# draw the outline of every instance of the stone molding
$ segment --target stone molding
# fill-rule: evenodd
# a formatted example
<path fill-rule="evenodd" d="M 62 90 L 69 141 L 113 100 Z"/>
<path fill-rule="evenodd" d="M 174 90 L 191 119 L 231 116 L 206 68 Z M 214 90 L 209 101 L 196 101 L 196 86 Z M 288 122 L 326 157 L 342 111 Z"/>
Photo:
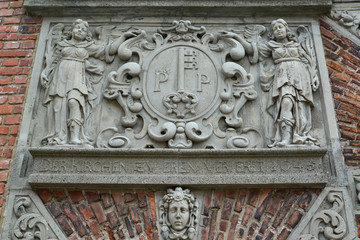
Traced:
<path fill-rule="evenodd" d="M 159 150 L 99 149 L 80 149 L 32 148 L 30 152 L 34 158 L 32 171 L 28 181 L 34 186 L 74 184 L 87 186 L 91 183 L 105 185 L 110 184 L 133 185 L 144 184 L 149 185 L 180 184 L 216 186 L 225 185 L 251 185 L 255 184 L 273 186 L 296 184 L 312 186 L 322 186 L 328 181 L 322 166 L 322 159 L 327 149 L 282 149 L 276 150 L 272 149 L 250 150 L 179 150 L 163 149 Z"/>
<path fill-rule="evenodd" d="M 188 0 L 182 1 L 171 0 L 165 1 L 143 0 L 138 1 L 118 0 L 103 1 L 99 0 L 79 0 L 75 1 L 61 0 L 50 0 L 46 1 L 36 0 L 28 0 L 23 4 L 27 9 L 28 13 L 46 16 L 82 16 L 98 14 L 100 11 L 103 16 L 126 15 L 140 14 L 143 16 L 160 16 L 171 13 L 171 16 L 187 16 L 197 14 L 208 16 L 220 16 L 218 15 L 235 16 L 242 15 L 250 16 L 254 14 L 261 16 L 269 16 L 269 10 L 274 15 L 289 15 L 293 16 L 316 15 L 328 12 L 332 4 L 332 0 L 318 0 L 314 1 L 308 0 L 303 1 L 295 0 L 290 0 L 282 1 L 280 6 L 276 0 L 258 1 L 234 1 L 226 0 L 222 1 L 210 0 L 206 0 L 192 1 Z"/>

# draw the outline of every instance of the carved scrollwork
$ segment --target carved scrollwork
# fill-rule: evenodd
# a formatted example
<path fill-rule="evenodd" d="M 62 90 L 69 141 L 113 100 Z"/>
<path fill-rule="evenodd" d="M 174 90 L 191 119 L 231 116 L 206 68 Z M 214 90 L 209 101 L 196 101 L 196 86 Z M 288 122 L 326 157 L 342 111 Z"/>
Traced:
<path fill-rule="evenodd" d="M 133 52 L 130 48 L 129 46 L 133 45 L 132 44 L 140 39 L 142 39 L 146 34 L 146 32 L 142 30 L 138 30 L 132 35 L 136 37 L 130 38 L 122 43 L 119 47 L 118 50 L 118 55 L 120 59 L 126 61 L 130 59 L 133 54 Z"/>
<path fill-rule="evenodd" d="M 148 133 L 150 137 L 151 138 L 158 141 L 167 141 L 173 138 L 175 135 L 177 131 L 177 127 L 174 123 L 170 122 L 165 122 L 159 129 L 156 125 L 150 124 L 149 126 Z"/>
<path fill-rule="evenodd" d="M 119 131 L 117 128 L 113 127 L 108 127 L 110 128 L 103 129 L 100 133 L 97 138 L 96 145 L 99 148 L 128 148 L 131 146 L 131 142 L 129 138 L 118 133 Z M 107 133 L 115 133 L 108 136 L 105 135 L 110 135 Z"/>
<path fill-rule="evenodd" d="M 40 115 L 47 117 L 48 132 L 47 136 L 35 137 L 44 145 L 69 145 L 105 147 L 145 147 L 149 145 L 158 147 L 183 148 L 206 148 L 210 146 L 216 148 L 239 148 L 255 146 L 283 147 L 318 146 L 317 140 L 309 135 L 312 131 L 311 107 L 315 107 L 313 93 L 319 88 L 319 80 L 316 56 L 309 26 L 300 26 L 294 32 L 283 19 L 277 19 L 271 23 L 270 28 L 260 25 L 245 25 L 225 31 L 209 24 L 208 28 L 193 24 L 188 20 L 173 21 L 172 25 L 150 26 L 146 24 L 141 27 L 128 26 L 100 25 L 92 27 L 85 21 L 78 19 L 72 25 L 58 24 L 52 27 L 48 38 L 43 70 L 40 79 L 44 89 L 44 108 L 39 109 Z M 263 127 L 260 121 L 252 121 L 253 118 L 259 119 L 266 110 L 273 118 L 272 125 Z M 252 138 L 245 136 L 244 129 L 254 129 Z M 262 99 L 257 98 L 259 85 L 265 92 Z M 270 30 L 269 36 L 265 36 L 266 29 Z M 171 125 L 172 132 L 166 129 Z M 251 114 L 244 114 L 245 109 Z M 93 139 L 100 140 L 95 143 Z"/>
<path fill-rule="evenodd" d="M 213 128 L 211 124 L 208 125 L 201 128 L 196 122 L 190 122 L 186 124 L 185 129 L 186 136 L 191 140 L 195 142 L 201 142 L 206 140 L 210 138 L 213 132 Z"/>
<path fill-rule="evenodd" d="M 242 126 L 242 119 L 238 116 L 239 110 L 243 107 L 247 100 L 253 100 L 257 97 L 257 93 L 254 88 L 254 80 L 251 74 L 248 74 L 243 67 L 233 62 L 225 62 L 222 67 L 223 73 L 226 77 L 225 81 L 227 81 L 227 89 L 224 89 L 224 91 L 220 97 L 224 101 L 220 107 L 220 111 L 225 114 L 229 114 L 225 120 L 228 125 L 232 127 L 238 128 Z M 239 100 L 235 102 L 234 98 L 239 98 Z"/>
<path fill-rule="evenodd" d="M 243 67 L 234 62 L 225 62 L 228 54 L 233 61 L 241 60 L 245 55 L 244 47 L 237 40 L 221 37 L 219 33 L 207 33 L 206 28 L 193 26 L 189 20 L 174 21 L 172 27 L 162 27 L 150 36 L 143 30 L 138 30 L 137 35 L 125 41 L 119 48 L 118 53 L 121 59 L 127 61 L 116 71 L 111 72 L 108 77 L 108 86 L 104 93 L 105 98 L 117 100 L 124 113 L 120 120 L 120 124 L 125 128 L 133 128 L 138 123 L 137 118 L 142 115 L 143 134 L 146 128 L 149 139 L 159 142 L 166 142 L 169 148 L 191 148 L 194 144 L 208 141 L 214 134 L 214 129 L 220 129 L 216 126 L 218 117 L 212 115 L 220 115 L 226 119 L 227 127 L 235 128 L 240 132 L 243 127 L 242 120 L 238 115 L 245 103 L 256 98 L 257 94 L 253 87 L 254 79 Z M 123 140 L 118 137 L 125 134 L 119 132 L 114 135 L 117 143 L 123 144 Z M 111 144 L 107 142 L 98 145 L 104 147 L 118 146 L 119 144 Z M 232 137 L 231 133 L 225 132 L 225 136 Z M 223 73 L 218 66 L 223 65 Z M 101 136 L 98 142 L 104 142 Z M 130 58 L 136 53 L 137 58 Z M 113 130 L 116 128 L 108 128 L 107 131 Z"/>
<path fill-rule="evenodd" d="M 12 240 L 25 240 L 31 239 L 50 240 L 49 235 L 49 227 L 47 222 L 44 217 L 38 214 L 34 213 L 29 213 L 28 210 L 31 206 L 32 202 L 29 197 L 21 197 L 16 200 L 14 207 L 14 213 L 18 218 L 15 223 L 12 233 Z"/>
<path fill-rule="evenodd" d="M 350 32 L 359 38 L 360 38 L 360 16 L 359 14 L 351 13 L 352 12 L 341 10 L 343 11 L 333 11 L 330 13 L 330 17 L 335 20 L 337 20 L 340 25 L 348 29 L 349 29 Z"/>
<path fill-rule="evenodd" d="M 336 192 L 330 192 L 327 197 L 327 201 L 332 204 L 332 207 L 329 209 L 322 210 L 315 214 L 312 219 L 310 223 L 310 227 L 309 234 L 304 234 L 299 237 L 298 240 L 304 240 L 333 239 L 343 239 L 347 233 L 347 227 L 346 223 L 344 219 L 341 215 L 341 211 L 343 211 L 344 207 L 344 201 L 340 193 Z"/>
<path fill-rule="evenodd" d="M 193 26 L 189 20 L 182 20 L 178 21 L 173 21 L 173 25 L 172 27 L 164 28 L 159 28 L 159 33 L 168 37 L 165 39 L 170 42 L 175 42 L 183 40 L 184 41 L 192 41 L 197 42 L 200 40 L 199 36 L 202 36 L 206 31 L 205 27 L 201 26 L 202 27 L 197 27 Z M 170 33 L 176 33 L 174 34 L 168 34 Z"/>
<path fill-rule="evenodd" d="M 104 96 L 109 99 L 116 99 L 119 104 L 122 108 L 124 112 L 124 116 L 121 119 L 121 124 L 126 127 L 132 127 L 136 124 L 137 120 L 136 113 L 140 112 L 142 108 L 142 105 L 139 100 L 142 98 L 142 93 L 137 86 L 132 85 L 133 81 L 141 72 L 141 68 L 139 64 L 133 62 L 129 62 L 121 66 L 118 71 L 114 71 L 109 73 L 108 78 L 109 85 L 104 92 Z"/>
<path fill-rule="evenodd" d="M 230 57 L 235 61 L 238 61 L 245 57 L 245 50 L 242 44 L 235 40 L 230 38 L 221 38 L 226 42 L 231 42 L 229 43 L 233 46 L 232 47 L 229 52 Z"/>

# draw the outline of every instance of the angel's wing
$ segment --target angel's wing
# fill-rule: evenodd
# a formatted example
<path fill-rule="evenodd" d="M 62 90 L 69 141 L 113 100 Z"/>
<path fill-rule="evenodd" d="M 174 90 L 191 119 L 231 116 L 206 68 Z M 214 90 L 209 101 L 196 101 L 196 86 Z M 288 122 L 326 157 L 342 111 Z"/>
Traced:
<path fill-rule="evenodd" d="M 245 26 L 244 34 L 244 38 L 254 46 L 252 47 L 257 49 L 254 53 L 254 58 L 253 56 L 251 60 L 250 58 L 250 62 L 258 62 L 260 59 L 260 76 L 261 86 L 263 91 L 269 91 L 271 88 L 275 72 L 275 65 L 273 60 L 270 56 L 264 59 L 259 56 L 259 45 L 264 41 L 262 38 L 262 34 L 263 36 L 266 32 L 266 28 L 262 25 L 246 25 L 248 26 Z"/>
<path fill-rule="evenodd" d="M 298 40 L 301 47 L 303 49 L 307 56 L 305 56 L 309 63 L 309 70 L 312 80 L 312 82 L 318 84 L 319 81 L 317 73 L 317 68 L 315 51 L 311 35 L 308 29 L 304 26 L 300 26 L 297 28 L 298 36 Z M 315 87 L 314 91 L 315 91 L 317 87 L 313 86 L 313 88 Z"/>
<path fill-rule="evenodd" d="M 266 28 L 262 25 L 246 25 L 245 28 L 244 33 L 244 37 L 247 41 L 251 43 L 252 42 L 258 42 L 261 40 L 261 36 L 266 32 Z"/>
<path fill-rule="evenodd" d="M 46 40 L 45 58 L 44 65 L 44 69 L 43 73 L 47 76 L 49 76 L 54 66 L 53 67 L 56 58 L 55 45 L 59 42 L 64 38 L 64 32 L 63 34 L 64 29 L 64 25 L 60 23 L 52 27 L 50 30 Z"/>

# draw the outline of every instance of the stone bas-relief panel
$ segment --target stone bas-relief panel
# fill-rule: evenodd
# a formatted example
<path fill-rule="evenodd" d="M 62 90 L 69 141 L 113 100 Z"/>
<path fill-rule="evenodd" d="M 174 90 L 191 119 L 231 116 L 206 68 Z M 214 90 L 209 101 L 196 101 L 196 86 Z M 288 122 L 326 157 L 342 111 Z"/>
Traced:
<path fill-rule="evenodd" d="M 44 131 L 33 131 L 31 145 L 37 147 L 132 148 L 161 148 L 232 149 L 282 147 L 295 147 L 316 148 L 325 143 L 319 97 L 316 91 L 319 85 L 317 62 L 310 27 L 297 24 L 289 27 L 288 23 L 280 19 L 266 25 L 244 25 L 236 24 L 232 27 L 198 26 L 186 20 L 174 21 L 172 26 L 161 27 L 138 24 L 122 26 L 106 24 L 100 25 L 78 20 L 71 24 L 52 24 L 49 29 L 40 80 L 42 87 L 39 91 L 38 105 L 33 122 L 33 129 L 44 129 Z"/>
<path fill-rule="evenodd" d="M 34 185 L 49 184 L 184 184 L 198 185 L 237 184 L 323 184 L 327 181 L 326 172 L 329 155 L 325 153 L 326 139 L 323 125 L 325 120 L 321 109 L 322 97 L 317 90 L 320 82 L 312 32 L 315 28 L 310 24 L 287 23 L 283 18 L 263 24 L 236 24 L 224 26 L 220 24 L 194 24 L 187 20 L 174 21 L 170 24 L 146 24 L 140 21 L 121 25 L 90 23 L 80 19 L 69 23 L 48 22 L 42 36 L 47 35 L 42 66 L 38 74 L 39 86 L 34 111 L 30 135 L 30 152 L 32 156 L 23 166 L 28 165 L 25 171 L 30 171 L 29 182 Z"/>

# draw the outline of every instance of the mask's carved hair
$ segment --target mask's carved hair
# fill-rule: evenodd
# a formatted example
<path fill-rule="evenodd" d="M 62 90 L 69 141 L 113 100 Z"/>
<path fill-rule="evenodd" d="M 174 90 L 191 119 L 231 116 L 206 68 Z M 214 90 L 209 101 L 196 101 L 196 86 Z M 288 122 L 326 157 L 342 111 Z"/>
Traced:
<path fill-rule="evenodd" d="M 184 190 L 180 187 L 177 187 L 175 190 L 171 189 L 167 189 L 167 193 L 160 202 L 160 224 L 162 225 L 161 230 L 163 236 L 166 235 L 165 239 L 171 239 L 171 231 L 175 231 L 171 227 L 168 217 L 168 213 L 170 204 L 174 201 L 180 202 L 181 201 L 186 200 L 188 204 L 189 208 L 189 220 L 186 226 L 187 230 L 185 233 L 188 238 L 183 239 L 192 239 L 195 232 L 195 226 L 197 223 L 197 212 L 199 205 L 194 196 L 188 188 Z"/>

